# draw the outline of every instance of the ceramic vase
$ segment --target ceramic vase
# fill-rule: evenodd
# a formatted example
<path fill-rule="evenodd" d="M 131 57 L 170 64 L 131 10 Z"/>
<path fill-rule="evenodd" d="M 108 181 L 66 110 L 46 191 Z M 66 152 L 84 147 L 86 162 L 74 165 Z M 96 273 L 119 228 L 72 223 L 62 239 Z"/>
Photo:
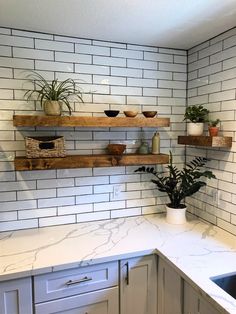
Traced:
<path fill-rule="evenodd" d="M 218 134 L 219 128 L 217 127 L 210 127 L 208 128 L 209 134 L 211 137 L 218 136 Z"/>
<path fill-rule="evenodd" d="M 187 125 L 187 131 L 188 135 L 193 136 L 201 136 L 203 133 L 204 127 L 204 123 L 200 122 L 201 123 L 197 123 L 189 122 Z"/>
<path fill-rule="evenodd" d="M 57 101 L 45 101 L 43 107 L 44 105 L 44 111 L 46 115 L 53 116 L 60 116 L 61 114 L 61 106 L 59 102 Z"/>
<path fill-rule="evenodd" d="M 166 215 L 166 219 L 167 223 L 172 224 L 180 225 L 181 224 L 185 224 L 187 222 L 186 219 L 186 207 L 182 208 L 172 208 L 167 205 L 166 206 L 166 210 L 167 214 Z"/>

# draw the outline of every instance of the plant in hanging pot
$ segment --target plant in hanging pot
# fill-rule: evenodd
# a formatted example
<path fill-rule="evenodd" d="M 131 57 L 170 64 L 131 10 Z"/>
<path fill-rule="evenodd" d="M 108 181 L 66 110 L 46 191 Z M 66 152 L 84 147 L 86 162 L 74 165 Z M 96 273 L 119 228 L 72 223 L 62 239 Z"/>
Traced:
<path fill-rule="evenodd" d="M 211 137 L 215 136 L 219 136 L 218 135 L 219 128 L 216 126 L 220 123 L 220 119 L 215 119 L 217 120 L 208 120 L 208 128 L 209 134 Z"/>
<path fill-rule="evenodd" d="M 61 82 L 56 79 L 49 82 L 42 76 L 38 73 L 33 71 L 27 77 L 35 86 L 36 90 L 30 90 L 26 91 L 25 96 L 28 101 L 36 95 L 36 100 L 40 101 L 40 103 L 45 112 L 46 115 L 50 115 L 57 116 L 61 115 L 62 111 L 63 103 L 69 111 L 69 115 L 71 115 L 72 109 L 70 103 L 71 100 L 77 100 L 83 102 L 81 89 L 78 85 L 73 79 L 69 78 Z"/>
<path fill-rule="evenodd" d="M 188 135 L 195 136 L 199 136 L 203 134 L 204 126 L 204 122 L 207 122 L 208 120 L 207 118 L 209 111 L 201 105 L 194 105 L 186 108 L 184 118 L 184 120 L 188 120 L 190 121 L 187 126 L 187 131 Z"/>
<path fill-rule="evenodd" d="M 143 172 L 148 174 L 152 174 L 155 178 L 150 180 L 156 184 L 157 188 L 159 191 L 167 193 L 170 202 L 166 206 L 167 214 L 166 218 L 168 223 L 175 224 L 182 224 L 186 223 L 186 219 L 185 215 L 186 211 L 186 206 L 184 202 L 185 198 L 192 195 L 200 190 L 200 188 L 206 185 L 205 181 L 200 180 L 200 178 L 204 177 L 209 179 L 216 178 L 214 174 L 210 171 L 201 169 L 206 165 L 207 159 L 200 157 L 196 157 L 185 165 L 182 170 L 179 170 L 173 163 L 172 153 L 170 151 L 170 161 L 167 167 L 168 171 L 166 172 L 157 172 L 153 167 L 149 167 L 143 166 L 135 170 L 135 172 Z"/>

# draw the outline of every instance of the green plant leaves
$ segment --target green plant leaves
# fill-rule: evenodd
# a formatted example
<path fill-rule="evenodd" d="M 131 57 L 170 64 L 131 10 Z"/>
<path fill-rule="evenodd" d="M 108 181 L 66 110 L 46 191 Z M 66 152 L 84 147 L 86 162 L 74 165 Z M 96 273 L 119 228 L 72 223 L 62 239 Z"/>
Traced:
<path fill-rule="evenodd" d="M 183 201 L 185 197 L 190 196 L 199 191 L 201 187 L 205 186 L 206 182 L 199 180 L 204 177 L 209 179 L 216 178 L 212 172 L 208 170 L 200 170 L 206 165 L 207 159 L 202 157 L 195 157 L 192 161 L 188 162 L 182 170 L 179 170 L 173 163 L 172 153 L 170 151 L 170 162 L 167 167 L 168 173 L 160 172 L 156 172 L 153 167 L 151 168 L 143 166 L 134 171 L 137 172 L 142 172 L 151 174 L 156 178 L 151 180 L 157 187 L 160 192 L 166 192 L 170 200 L 170 207 L 175 208 L 181 208 Z"/>

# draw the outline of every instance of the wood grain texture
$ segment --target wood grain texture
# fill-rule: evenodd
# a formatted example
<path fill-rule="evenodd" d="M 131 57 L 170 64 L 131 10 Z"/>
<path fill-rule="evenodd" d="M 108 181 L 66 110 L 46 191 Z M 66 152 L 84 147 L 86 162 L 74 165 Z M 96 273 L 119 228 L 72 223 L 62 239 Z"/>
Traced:
<path fill-rule="evenodd" d="M 21 115 L 13 115 L 13 125 L 20 127 L 32 126 L 57 127 L 166 127 L 170 125 L 170 118 L 149 118 L 137 117 L 133 118 L 125 117 L 112 117 L 114 118 L 106 117 L 95 117 L 87 116 L 89 117 L 81 116 L 51 116 Z"/>
<path fill-rule="evenodd" d="M 61 158 L 36 158 L 16 157 L 14 162 L 15 166 L 15 170 L 21 171 L 24 170 L 35 170 L 58 169 L 80 168 L 95 167 L 106 167 L 119 166 L 136 165 L 159 164 L 164 164 L 169 162 L 169 156 L 165 154 L 153 155 L 150 154 L 146 155 L 131 154 L 117 155 L 107 155 L 71 155 Z"/>
<path fill-rule="evenodd" d="M 222 137 L 218 136 L 214 137 L 206 136 L 178 136 L 178 144 L 192 145 L 195 146 L 214 147 L 223 147 L 230 148 L 232 145 L 232 137 Z"/>

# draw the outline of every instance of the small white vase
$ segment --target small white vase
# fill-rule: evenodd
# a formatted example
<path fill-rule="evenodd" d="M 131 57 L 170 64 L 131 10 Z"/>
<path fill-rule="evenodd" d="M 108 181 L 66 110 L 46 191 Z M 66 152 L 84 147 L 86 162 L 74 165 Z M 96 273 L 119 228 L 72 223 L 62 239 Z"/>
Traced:
<path fill-rule="evenodd" d="M 172 224 L 177 224 L 175 225 L 184 224 L 187 222 L 186 219 L 186 207 L 182 208 L 172 208 L 166 205 L 166 213 L 167 211 L 166 219 L 167 223 Z"/>
<path fill-rule="evenodd" d="M 51 116 L 60 116 L 61 114 L 61 106 L 59 102 L 57 101 L 51 101 L 47 100 L 49 101 L 45 101 L 43 105 L 45 114 Z"/>
<path fill-rule="evenodd" d="M 187 125 L 187 131 L 188 135 L 193 136 L 201 136 L 203 134 L 204 128 L 204 124 L 203 122 L 197 123 L 189 122 Z"/>

